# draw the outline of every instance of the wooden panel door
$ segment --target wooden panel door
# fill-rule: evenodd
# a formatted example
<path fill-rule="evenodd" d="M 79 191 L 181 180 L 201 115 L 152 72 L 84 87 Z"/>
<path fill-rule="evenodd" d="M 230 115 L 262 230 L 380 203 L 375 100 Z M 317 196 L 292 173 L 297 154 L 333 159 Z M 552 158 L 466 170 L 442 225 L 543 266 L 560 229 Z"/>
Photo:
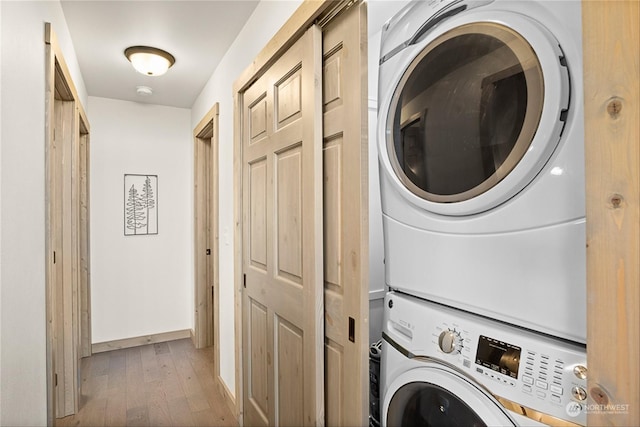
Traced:
<path fill-rule="evenodd" d="M 314 25 L 242 94 L 243 240 L 243 373 L 244 424 L 252 426 L 303 426 L 323 424 L 324 394 L 323 366 L 322 218 L 321 87 L 321 30 Z"/>
<path fill-rule="evenodd" d="M 330 426 L 362 426 L 368 424 L 368 200 L 367 91 L 367 53 L 366 2 L 353 6 L 336 17 L 323 30 L 323 115 L 324 203 L 324 258 L 326 423 Z"/>

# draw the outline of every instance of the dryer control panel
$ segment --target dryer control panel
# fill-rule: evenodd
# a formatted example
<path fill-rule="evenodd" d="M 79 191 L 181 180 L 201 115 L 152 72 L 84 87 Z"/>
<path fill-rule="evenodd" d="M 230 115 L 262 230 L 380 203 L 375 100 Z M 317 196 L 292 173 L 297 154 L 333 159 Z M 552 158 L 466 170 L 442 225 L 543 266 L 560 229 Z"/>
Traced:
<path fill-rule="evenodd" d="M 517 380 L 520 363 L 522 348 L 497 339 L 481 335 L 479 337 L 475 362 L 476 364 L 515 379 Z"/>
<path fill-rule="evenodd" d="M 546 420 L 546 424 L 558 424 L 557 419 L 586 426 L 587 402 L 587 385 L 586 350 L 585 346 L 558 339 L 466 312 L 410 296 L 391 292 L 387 297 L 387 312 L 385 316 L 385 332 L 402 346 L 406 346 L 410 357 L 423 356 L 441 361 L 454 367 L 483 386 L 506 408 L 518 414 L 525 414 L 536 420 Z"/>

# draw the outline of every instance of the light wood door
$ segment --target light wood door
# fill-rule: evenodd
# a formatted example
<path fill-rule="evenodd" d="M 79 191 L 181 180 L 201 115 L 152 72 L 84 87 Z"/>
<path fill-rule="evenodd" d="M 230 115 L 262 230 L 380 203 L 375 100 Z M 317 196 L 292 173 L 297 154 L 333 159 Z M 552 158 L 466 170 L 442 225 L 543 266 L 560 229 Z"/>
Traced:
<path fill-rule="evenodd" d="M 322 266 L 323 262 L 322 239 L 321 60 L 321 30 L 314 25 L 242 94 L 243 240 L 243 374 L 244 424 L 252 426 L 303 426 L 323 424 L 324 391 Z"/>
<path fill-rule="evenodd" d="M 353 6 L 334 18 L 323 30 L 323 135 L 324 183 L 324 260 L 326 425 L 331 426 L 362 426 L 368 424 L 368 248 L 368 196 L 367 93 L 367 47 L 366 2 Z"/>

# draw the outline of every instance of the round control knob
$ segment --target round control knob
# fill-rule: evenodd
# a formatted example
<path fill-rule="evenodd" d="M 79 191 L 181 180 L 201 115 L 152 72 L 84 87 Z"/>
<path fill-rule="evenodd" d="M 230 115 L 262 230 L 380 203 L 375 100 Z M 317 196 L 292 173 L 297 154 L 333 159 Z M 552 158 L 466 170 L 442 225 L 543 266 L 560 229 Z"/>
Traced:
<path fill-rule="evenodd" d="M 576 365 L 578 366 L 575 366 L 573 371 L 575 376 L 580 379 L 586 379 L 587 377 L 587 369 L 585 366 L 581 365 Z"/>
<path fill-rule="evenodd" d="M 587 391 L 583 388 L 578 386 L 574 386 L 571 390 L 571 392 L 574 398 L 579 401 L 583 401 L 586 400 L 587 396 Z"/>
<path fill-rule="evenodd" d="M 440 348 L 444 353 L 451 354 L 458 354 L 462 346 L 462 339 L 460 335 L 457 331 L 453 330 L 445 330 L 439 335 L 438 344 Z"/>

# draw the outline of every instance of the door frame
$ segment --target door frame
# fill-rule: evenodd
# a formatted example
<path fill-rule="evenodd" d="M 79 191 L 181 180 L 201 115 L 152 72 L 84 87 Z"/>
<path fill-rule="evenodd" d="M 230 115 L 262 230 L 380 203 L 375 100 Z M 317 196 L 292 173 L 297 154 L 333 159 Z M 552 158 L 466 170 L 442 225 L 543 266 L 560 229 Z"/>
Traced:
<path fill-rule="evenodd" d="M 45 174 L 47 181 L 45 188 L 45 268 L 46 272 L 45 295 L 46 317 L 46 361 L 47 417 L 48 425 L 54 425 L 56 417 L 69 415 L 78 412 L 81 382 L 79 359 L 91 352 L 90 297 L 89 215 L 89 153 L 88 149 L 90 126 L 55 34 L 50 23 L 45 23 Z M 64 148 L 71 161 L 65 165 L 61 173 L 63 184 L 68 185 L 60 195 L 63 199 L 62 203 L 58 202 L 54 177 L 54 148 L 55 134 L 58 119 L 71 128 L 63 127 Z M 60 238 L 66 250 L 56 258 L 54 242 Z M 65 272 L 62 283 L 57 284 L 55 264 Z M 59 230 L 54 222 L 58 217 L 67 224 L 69 230 Z M 85 148 L 84 157 L 85 161 L 84 168 L 80 164 L 82 143 Z M 67 103 L 61 112 L 55 107 L 59 102 Z M 63 374 L 61 379 L 57 374 L 61 369 Z"/>
<path fill-rule="evenodd" d="M 243 340 L 242 336 L 243 326 L 242 316 L 243 262 L 243 203 L 242 188 L 243 160 L 242 143 L 243 129 L 242 116 L 243 106 L 242 101 L 243 93 L 285 52 L 296 42 L 314 22 L 322 27 L 349 5 L 353 4 L 353 0 L 305 0 L 269 41 L 252 62 L 233 83 L 234 111 L 234 222 L 234 265 L 235 369 L 235 414 L 240 425 L 244 425 L 243 412 Z"/>
<path fill-rule="evenodd" d="M 640 115 L 640 71 L 638 66 L 640 7 L 638 1 L 594 2 L 583 0 L 582 7 L 584 70 L 584 96 L 586 188 L 587 278 L 587 346 L 589 403 L 609 405 L 618 409 L 588 412 L 587 425 L 640 425 L 640 366 L 637 361 L 640 343 L 640 225 L 640 125 L 637 119 Z M 612 346 L 616 349 L 612 356 Z"/>
<path fill-rule="evenodd" d="M 90 226 L 90 126 L 82 105 L 78 102 L 79 124 L 79 139 L 78 176 L 77 180 L 78 190 L 78 227 L 79 251 L 78 255 L 79 287 L 78 295 L 79 299 L 79 335 L 78 339 L 80 358 L 92 356 L 91 306 L 91 275 Z"/>
<path fill-rule="evenodd" d="M 196 348 L 203 348 L 213 345 L 215 353 L 214 370 L 216 379 L 220 382 L 219 373 L 220 369 L 219 354 L 219 306 L 218 302 L 219 294 L 219 269 L 218 194 L 218 158 L 219 136 L 219 104 L 215 103 L 194 129 L 193 133 L 194 141 L 194 218 L 195 270 L 194 293 L 195 297 L 194 316 L 194 328 L 192 339 Z M 209 183 L 203 187 L 198 185 L 202 166 L 209 169 Z M 198 267 L 201 264 L 209 267 L 205 277 L 210 277 L 210 285 L 198 278 Z M 204 206 L 198 203 L 198 195 L 208 198 L 208 202 Z M 207 242 L 201 242 L 197 236 L 208 235 L 208 248 L 203 247 Z M 200 159 L 202 153 L 208 153 L 208 159 Z M 209 285 L 213 286 L 213 294 L 210 300 Z M 201 225 L 197 220 L 201 217 L 205 218 L 205 222 Z M 210 255 L 201 252 L 203 248 L 210 250 Z M 200 211 L 208 206 L 208 212 Z M 207 257 L 211 257 L 211 262 L 207 263 Z M 198 308 L 204 306 L 204 311 Z"/>

